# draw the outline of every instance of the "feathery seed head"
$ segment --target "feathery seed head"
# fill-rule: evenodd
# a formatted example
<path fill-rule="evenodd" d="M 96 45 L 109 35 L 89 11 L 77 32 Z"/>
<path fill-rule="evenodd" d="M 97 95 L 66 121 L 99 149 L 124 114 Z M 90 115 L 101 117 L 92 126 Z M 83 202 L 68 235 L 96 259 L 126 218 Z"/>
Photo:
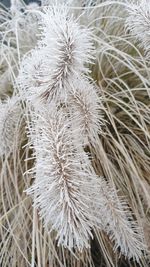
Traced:
<path fill-rule="evenodd" d="M 58 98 L 66 98 L 69 85 L 72 81 L 72 76 L 74 75 L 78 76 L 82 73 L 87 73 L 89 70 L 86 65 L 91 63 L 93 51 L 92 35 L 89 29 L 81 27 L 77 21 L 69 13 L 67 7 L 63 6 L 56 6 L 46 8 L 44 13 L 42 13 L 41 32 L 41 38 L 35 51 L 32 51 L 25 59 L 22 64 L 20 73 L 21 73 L 19 80 L 22 85 L 21 88 L 23 87 L 27 92 L 27 99 L 30 94 L 44 98 L 53 98 L 54 96 Z M 24 74 L 28 80 L 28 74 L 30 79 L 30 70 L 35 63 L 36 62 L 39 62 L 38 53 L 40 58 L 42 58 L 42 67 L 37 68 L 34 76 L 34 80 L 37 81 L 40 86 L 34 86 L 32 91 L 32 84 L 27 84 L 22 78 Z M 38 67 L 38 63 L 36 64 Z"/>
<path fill-rule="evenodd" d="M 93 44 L 92 35 L 91 31 L 87 28 L 81 26 L 78 22 L 79 21 L 72 16 L 74 15 L 70 15 L 67 7 L 62 5 L 63 6 L 55 6 L 45 9 L 45 13 L 43 14 L 43 18 L 41 26 L 41 35 L 42 39 L 41 40 L 40 45 L 45 46 L 53 59 L 55 65 L 55 69 L 59 69 L 62 68 L 62 75 L 66 76 L 73 73 L 89 72 L 88 68 L 86 68 L 84 64 L 90 63 L 93 58 L 92 53 L 93 55 Z"/>
<path fill-rule="evenodd" d="M 128 8 L 129 17 L 127 19 L 127 27 L 136 38 L 139 42 L 140 40 L 140 44 L 144 49 L 147 55 L 148 56 L 149 56 L 150 46 L 150 1 L 148 0 L 140 0 L 142 1 L 138 1 L 135 3 L 129 3 Z"/>
<path fill-rule="evenodd" d="M 17 137 L 18 131 L 19 120 L 22 112 L 21 113 L 21 108 L 18 97 L 14 96 L 15 97 L 9 98 L 4 102 L 0 102 L 0 135 L 1 139 L 0 152 L 1 157 L 2 155 L 12 151 L 14 144 L 15 146 L 15 141 Z"/>
<path fill-rule="evenodd" d="M 79 76 L 79 77 L 73 80 L 71 87 L 70 93 L 70 97 L 68 101 L 69 108 L 73 118 L 73 127 L 77 127 L 80 131 L 80 135 L 84 144 L 88 144 L 90 143 L 95 144 L 100 141 L 99 140 L 98 134 L 99 134 L 101 130 L 101 126 L 103 123 L 102 111 L 102 106 L 100 96 L 97 94 L 96 85 L 95 85 L 87 79 L 81 76 Z"/>
<path fill-rule="evenodd" d="M 138 262 L 142 256 L 143 251 L 146 251 L 146 247 L 144 244 L 144 238 L 142 230 L 138 226 L 137 222 L 135 221 L 129 208 L 126 202 L 123 198 L 117 196 L 116 190 L 110 184 L 103 180 L 101 180 L 101 194 L 103 198 L 103 202 L 100 208 L 100 214 L 104 214 L 102 219 L 104 227 L 105 226 L 104 230 L 108 235 L 110 239 L 114 244 L 114 250 L 115 252 L 118 248 L 122 254 L 129 259 L 133 259 Z"/>
<path fill-rule="evenodd" d="M 87 156 L 81 147 L 76 148 L 74 144 L 73 134 L 70 121 L 63 113 L 62 110 L 56 112 L 53 108 L 49 113 L 47 110 L 40 115 L 36 124 L 37 130 L 35 145 L 36 162 L 35 171 L 35 180 L 32 186 L 26 191 L 33 196 L 34 204 L 40 211 L 40 215 L 44 220 L 45 225 L 50 231 L 55 230 L 57 231 L 57 235 L 58 245 L 61 244 L 71 250 L 73 247 L 81 250 L 84 248 L 89 247 L 89 238 L 92 237 L 91 228 L 97 223 L 97 219 L 93 211 L 93 201 L 97 202 L 96 195 L 97 190 L 96 183 L 97 177 L 90 174 L 89 161 Z"/>
<path fill-rule="evenodd" d="M 20 90 L 20 94 L 24 100 L 35 103 L 34 102 L 35 98 L 37 97 L 44 92 L 45 88 L 44 86 L 46 73 L 45 72 L 45 76 L 42 75 L 43 71 L 43 67 L 45 70 L 45 66 L 43 63 L 42 52 L 39 50 L 32 50 L 32 51 L 25 55 L 20 68 L 19 75 L 17 80 L 17 84 L 18 84 Z"/>

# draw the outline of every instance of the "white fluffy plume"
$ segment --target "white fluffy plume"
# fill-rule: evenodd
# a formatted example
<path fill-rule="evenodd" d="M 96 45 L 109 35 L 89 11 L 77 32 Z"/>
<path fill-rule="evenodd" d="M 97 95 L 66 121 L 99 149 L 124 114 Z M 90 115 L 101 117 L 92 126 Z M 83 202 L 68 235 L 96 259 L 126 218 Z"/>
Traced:
<path fill-rule="evenodd" d="M 129 15 L 129 16 L 127 19 L 127 27 L 140 43 L 140 44 L 144 49 L 148 57 L 150 56 L 150 1 L 148 0 L 137 0 L 139 1 L 128 3 L 128 8 L 127 8 Z"/>
<path fill-rule="evenodd" d="M 13 96 L 12 98 L 8 98 L 8 99 L 2 102 L 1 100 L 0 105 L 0 139 L 1 137 L 0 154 L 1 156 L 8 153 L 12 151 L 14 146 L 16 145 L 17 137 L 18 135 L 19 137 L 19 125 L 22 112 L 21 113 L 21 108 L 19 100 L 17 96 Z"/>
<path fill-rule="evenodd" d="M 46 108 L 35 117 L 36 121 L 34 124 L 36 132 L 34 136 L 34 130 L 31 130 L 33 136 L 31 137 L 34 143 L 35 149 L 36 164 L 34 169 L 35 173 L 35 180 L 32 186 L 26 191 L 34 196 L 34 204 L 39 210 L 40 215 L 44 220 L 45 226 L 51 231 L 56 229 L 57 233 L 58 245 L 62 244 L 70 249 L 74 248 L 81 249 L 89 247 L 89 238 L 92 237 L 91 229 L 97 224 L 97 220 L 94 214 L 94 207 L 97 202 L 98 192 L 96 178 L 90 170 L 90 163 L 86 154 L 80 146 L 81 145 L 76 143 L 76 134 L 72 130 L 70 121 L 63 112 L 63 110 L 56 111 L 54 105 L 48 112 Z"/>
<path fill-rule="evenodd" d="M 96 85 L 85 78 L 81 76 L 77 77 L 79 78 L 73 79 L 70 92 L 70 97 L 68 101 L 68 108 L 73 118 L 72 120 L 73 122 L 73 127 L 77 127 L 80 131 L 80 138 L 84 145 L 91 144 L 95 146 L 99 139 L 98 133 L 99 135 L 101 131 L 101 124 L 102 126 L 104 120 L 103 118 L 102 109 L 101 98 L 98 94 L 96 89 Z"/>
<path fill-rule="evenodd" d="M 117 195 L 116 189 L 111 185 L 105 181 L 101 179 L 101 191 L 100 193 L 103 200 L 101 204 L 100 210 L 100 214 L 103 214 L 102 218 L 104 229 L 108 235 L 110 239 L 114 244 L 114 251 L 120 250 L 121 254 L 125 255 L 129 259 L 133 259 L 138 262 L 142 256 L 142 252 L 146 250 L 146 246 L 144 244 L 144 236 L 142 230 L 138 226 L 137 222 L 134 219 L 132 213 L 125 200 Z"/>
<path fill-rule="evenodd" d="M 90 70 L 84 65 L 91 62 L 92 58 L 93 45 L 92 42 L 92 35 L 89 29 L 81 27 L 77 21 L 69 13 L 68 9 L 63 6 L 53 7 L 46 8 L 44 13 L 42 13 L 41 32 L 41 40 L 38 44 L 37 49 L 32 52 L 23 60 L 18 80 L 22 89 L 25 88 L 26 97 L 30 99 L 35 97 L 42 96 L 44 99 L 56 97 L 57 99 L 61 97 L 65 98 L 67 94 L 67 91 L 73 75 L 77 76 L 87 72 Z M 32 80 L 31 87 L 29 82 Z M 35 69 L 35 72 L 31 71 Z"/>
<path fill-rule="evenodd" d="M 67 8 L 58 6 L 46 8 L 42 15 L 43 19 L 41 23 L 41 38 L 36 49 L 30 52 L 23 61 L 18 80 L 21 91 L 31 106 L 31 124 L 29 124 L 29 130 L 33 147 L 35 151 L 35 167 L 33 170 L 34 183 L 26 192 L 32 195 L 34 204 L 49 231 L 55 230 L 57 234 L 56 238 L 59 244 L 70 249 L 76 248 L 79 250 L 89 247 L 92 228 L 100 227 L 105 230 L 115 245 L 115 249 L 119 249 L 126 256 L 138 260 L 142 254 L 142 238 L 133 220 L 132 215 L 127 207 L 122 200 L 118 199 L 116 189 L 112 189 L 102 178 L 96 176 L 91 163 L 87 155 L 84 150 L 85 145 L 90 144 L 96 146 L 99 141 L 99 136 L 103 119 L 100 113 L 101 107 L 101 99 L 93 82 L 86 77 L 88 70 L 87 65 L 91 62 L 92 58 L 91 54 L 93 50 L 91 34 L 89 30 L 80 26 L 77 21 L 69 13 Z"/>

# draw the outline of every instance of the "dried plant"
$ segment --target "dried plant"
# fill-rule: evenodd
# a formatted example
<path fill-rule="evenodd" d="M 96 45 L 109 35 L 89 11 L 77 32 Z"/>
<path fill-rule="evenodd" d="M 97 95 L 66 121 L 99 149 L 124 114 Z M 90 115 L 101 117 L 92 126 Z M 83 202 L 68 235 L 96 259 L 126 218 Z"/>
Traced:
<path fill-rule="evenodd" d="M 2 98 L 5 93 L 12 95 L 14 88 L 14 80 L 18 72 L 19 66 L 22 58 L 24 54 L 30 50 L 35 46 L 37 42 L 38 24 L 38 12 L 35 12 L 34 11 L 34 7 L 32 10 L 32 5 L 25 5 L 23 1 L 16 0 L 18 1 L 13 1 L 9 10 L 5 10 L 4 8 L 0 8 L 0 50 L 1 48 L 0 57 L 0 73 L 1 77 L 0 84 L 1 89 L 0 92 Z M 36 8 L 38 10 L 38 4 Z"/>
<path fill-rule="evenodd" d="M 91 229 L 97 220 L 96 215 L 94 215 L 94 205 L 99 200 L 94 198 L 98 197 L 97 190 L 97 176 L 94 177 L 90 171 L 89 161 L 87 156 L 76 140 L 77 129 L 72 130 L 70 119 L 67 118 L 62 109 L 61 108 L 58 112 L 53 104 L 51 102 L 51 109 L 47 104 L 42 113 L 40 110 L 38 118 L 36 114 L 34 124 L 35 126 L 35 134 L 33 129 L 32 132 L 32 138 L 35 149 L 35 156 L 36 164 L 33 172 L 35 177 L 35 181 L 31 187 L 27 191 L 28 193 L 33 195 L 34 204 L 40 211 L 40 215 L 44 220 L 45 227 L 51 231 L 56 230 L 57 232 L 58 245 L 62 244 L 71 250 L 76 247 L 80 250 L 82 250 L 89 247 L 89 238 L 92 237 Z"/>
<path fill-rule="evenodd" d="M 136 44 L 135 40 L 138 39 L 148 56 L 148 31 L 144 31 L 148 24 L 148 8 L 146 11 L 146 1 L 137 2 L 111 1 L 86 1 L 70 0 L 65 7 L 57 4 L 51 7 L 52 1 L 43 1 L 41 8 L 35 5 L 31 7 L 14 2 L 9 12 L 1 11 L 2 27 L 2 49 L 0 55 L 2 66 L 0 95 L 4 96 L 4 92 L 10 95 L 15 88 L 15 96 L 19 91 L 21 106 L 20 119 L 23 111 L 26 116 L 27 130 L 27 136 L 21 137 L 17 128 L 17 132 L 20 136 L 17 149 L 11 150 L 13 139 L 17 136 L 11 133 L 11 127 L 15 127 L 13 117 L 8 129 L 2 132 L 1 136 L 6 133 L 11 134 L 10 144 L 6 146 L 13 152 L 1 157 L 1 199 L 0 208 L 2 216 L 0 222 L 1 242 L 0 265 L 5 266 L 37 266 L 119 266 L 120 262 L 129 261 L 129 266 L 139 266 L 147 267 L 149 261 L 143 235 L 149 232 L 149 146 L 149 78 L 148 58 Z M 8 105 L 2 98 L 1 109 L 7 111 Z M 31 199 L 26 193 L 31 194 L 34 204 L 32 209 Z M 18 24 L 13 23 L 15 18 L 22 23 Z M 14 19 L 9 20 L 8 14 L 12 14 Z M 14 95 L 7 103 L 13 103 Z M 149 249 L 148 239 L 145 237 L 147 246 Z M 132 35 L 126 30 L 126 24 Z M 11 86 L 11 92 L 8 85 L 8 79 Z M 35 32 L 41 33 L 35 37 Z M 32 28 L 33 23 L 37 29 Z M 16 24 L 18 31 L 16 36 Z M 104 262 L 99 261 L 103 258 Z"/>
<path fill-rule="evenodd" d="M 96 216 L 92 215 L 92 204 L 98 196 L 96 189 L 97 185 L 96 181 L 97 176 L 90 173 L 90 169 L 87 156 L 83 149 L 83 143 L 78 140 L 81 134 L 79 125 L 73 125 L 74 116 L 72 119 L 73 104 L 69 103 L 69 99 L 73 94 L 75 89 L 83 94 L 82 101 L 84 96 L 88 99 L 84 89 L 77 83 L 80 74 L 82 81 L 82 85 L 90 87 L 91 93 L 96 98 L 94 88 L 84 77 L 88 70 L 84 67 L 85 59 L 87 64 L 90 62 L 92 46 L 90 31 L 80 27 L 80 25 L 71 17 L 69 20 L 67 7 L 54 7 L 46 9 L 45 14 L 43 12 L 43 31 L 41 34 L 41 39 L 38 43 L 38 48 L 29 55 L 23 61 L 18 79 L 18 83 L 22 95 L 22 89 L 26 100 L 31 106 L 31 123 L 29 127 L 29 132 L 35 152 L 36 165 L 35 166 L 35 184 L 27 191 L 32 193 L 35 205 L 40 208 L 40 213 L 45 222 L 46 227 L 51 224 L 51 230 L 57 230 L 57 234 L 58 244 L 62 244 L 71 250 L 76 247 L 80 250 L 89 247 L 89 237 L 92 236 L 91 230 L 97 223 Z M 82 110 L 78 110 L 81 116 L 87 116 L 90 122 L 94 104 L 87 102 L 86 114 L 82 114 Z M 41 120 L 37 118 L 41 112 L 37 106 L 39 104 L 41 111 L 44 107 L 44 118 Z M 81 38 L 87 37 L 85 43 L 82 47 Z M 92 117 L 97 116 L 98 121 L 98 107 Z M 48 210 L 46 204 L 49 201 L 49 208 Z M 85 122 L 86 126 L 90 128 L 90 126 Z M 54 105 L 51 99 L 55 100 Z M 48 74 L 46 71 L 48 65 Z M 43 146 L 43 152 L 40 150 Z M 36 68 L 36 72 L 32 71 Z M 79 90 L 75 87 L 79 86 Z M 35 115 L 33 119 L 33 111 Z M 44 168 L 44 160 L 46 164 Z M 43 181 L 40 177 L 44 177 Z M 74 84 L 71 83 L 74 79 Z M 32 77 L 32 73 L 35 79 Z"/>
<path fill-rule="evenodd" d="M 142 257 L 142 253 L 146 248 L 146 246 L 143 246 L 142 233 L 142 229 L 140 230 L 137 223 L 134 221 L 133 216 L 126 202 L 123 198 L 118 197 L 115 189 L 111 185 L 106 183 L 106 181 L 101 181 L 101 191 L 100 193 L 103 198 L 103 204 L 101 202 L 100 213 L 103 214 L 102 221 L 105 226 L 105 230 L 107 233 L 111 241 L 114 242 L 114 249 L 116 252 L 119 247 L 120 252 L 128 258 L 132 260 L 132 258 L 138 262 L 140 257 Z"/>
<path fill-rule="evenodd" d="M 149 33 L 150 19 L 150 2 L 147 0 L 138 0 L 138 1 L 129 3 L 129 4 L 127 8 L 129 14 L 127 18 L 127 26 L 128 28 L 139 42 L 140 42 L 140 44 L 144 49 L 149 59 L 149 55 L 150 45 L 149 39 L 150 31 Z"/>
<path fill-rule="evenodd" d="M 92 144 L 91 145 L 95 146 L 99 139 L 99 135 L 101 132 L 101 127 L 104 123 L 103 113 L 103 109 L 102 100 L 98 91 L 96 85 L 87 79 L 82 77 L 83 76 L 79 76 L 78 78 L 72 80 L 72 82 L 69 94 L 68 105 L 68 110 L 72 117 L 72 121 L 74 129 L 75 128 L 80 129 L 80 137 L 79 137 L 84 146 Z"/>
<path fill-rule="evenodd" d="M 17 96 L 13 96 L 12 98 L 8 98 L 8 99 L 0 103 L 0 110 L 1 114 L 0 119 L 0 134 L 1 140 L 0 155 L 2 156 L 7 153 L 12 152 L 13 148 L 15 148 L 14 146 L 16 145 L 17 139 L 19 140 L 21 133 L 20 129 L 22 109 L 21 110 L 20 102 Z"/>
<path fill-rule="evenodd" d="M 88 70 L 84 63 L 88 64 L 91 63 L 92 55 L 92 37 L 90 31 L 82 27 L 68 14 L 68 10 L 65 6 L 60 9 L 60 7 L 55 6 L 50 8 L 41 14 L 42 19 L 40 29 L 41 27 L 41 40 L 38 42 L 37 49 L 31 52 L 23 61 L 20 73 L 20 81 L 28 98 L 34 98 L 40 96 L 44 98 L 55 98 L 64 100 L 67 96 L 67 92 L 69 89 L 72 82 L 72 77 L 84 74 L 89 71 Z"/>

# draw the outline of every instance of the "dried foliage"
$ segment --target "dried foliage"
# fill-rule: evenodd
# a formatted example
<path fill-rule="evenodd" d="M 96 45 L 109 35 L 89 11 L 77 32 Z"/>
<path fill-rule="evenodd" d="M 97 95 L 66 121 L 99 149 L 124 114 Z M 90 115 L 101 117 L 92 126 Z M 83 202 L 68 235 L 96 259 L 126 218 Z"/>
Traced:
<path fill-rule="evenodd" d="M 147 0 L 135 1 L 111 1 L 105 0 L 85 1 L 71 0 L 64 6 L 61 0 L 61 5 L 54 1 L 42 1 L 42 5 L 26 5 L 18 0 L 12 2 L 10 10 L 0 9 L 0 40 L 1 44 L 0 57 L 1 64 L 0 71 L 0 94 L 1 98 L 0 109 L 1 165 L 0 232 L 0 266 L 69 266 L 73 267 L 92 266 L 138 266 L 147 267 L 149 263 L 149 238 L 150 226 L 149 222 L 150 188 L 149 128 L 150 124 L 149 94 L 149 40 L 148 27 L 150 23 L 149 14 L 149 4 Z"/>

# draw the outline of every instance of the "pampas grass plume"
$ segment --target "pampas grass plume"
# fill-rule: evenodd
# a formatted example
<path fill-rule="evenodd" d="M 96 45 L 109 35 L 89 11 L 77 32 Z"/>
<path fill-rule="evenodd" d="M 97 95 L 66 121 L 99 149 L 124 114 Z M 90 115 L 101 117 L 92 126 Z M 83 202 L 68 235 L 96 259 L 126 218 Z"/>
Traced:
<path fill-rule="evenodd" d="M 116 187 L 111 188 L 109 179 L 111 176 L 111 170 L 107 172 L 109 178 L 102 178 L 95 174 L 93 166 L 94 162 L 90 152 L 94 151 L 96 158 L 99 153 L 96 145 L 102 141 L 99 138 L 102 130 L 101 125 L 103 124 L 101 96 L 96 87 L 92 79 L 88 78 L 90 72 L 88 66 L 93 60 L 93 36 L 90 30 L 86 27 L 80 26 L 79 19 L 74 18 L 66 6 L 61 6 L 57 5 L 46 8 L 40 13 L 42 20 L 40 24 L 40 38 L 36 47 L 27 54 L 22 61 L 18 79 L 19 91 L 23 99 L 26 103 L 29 113 L 27 119 L 29 134 L 34 152 L 35 165 L 32 171 L 34 181 L 32 185 L 27 189 L 27 193 L 33 197 L 33 205 L 37 209 L 46 229 L 50 232 L 55 232 L 58 245 L 67 248 L 72 251 L 75 249 L 82 251 L 86 248 L 90 248 L 90 241 L 93 236 L 92 233 L 95 229 L 103 229 L 107 234 L 114 245 L 114 251 L 119 250 L 125 257 L 139 261 L 145 248 L 143 244 L 143 235 L 136 223 L 129 208 L 125 201 L 118 197 Z M 113 165 L 109 165 L 115 160 L 113 155 L 106 164 L 106 169 Z M 117 87 L 117 78 L 113 85 Z M 108 130 L 108 138 L 111 136 Z M 116 127 L 115 122 L 112 128 Z M 95 166 L 99 170 L 100 166 Z M 119 140 L 119 134 L 116 134 Z"/>
<path fill-rule="evenodd" d="M 68 108 L 73 117 L 72 122 L 73 120 L 73 127 L 76 127 L 80 129 L 80 136 L 84 145 L 90 145 L 88 144 L 96 145 L 96 142 L 97 144 L 99 138 L 99 134 L 102 132 L 101 127 L 104 124 L 102 100 L 100 94 L 98 94 L 96 85 L 91 81 L 90 81 L 84 77 L 80 76 L 78 78 L 74 79 L 73 79 L 71 87 Z"/>
<path fill-rule="evenodd" d="M 129 2 L 127 7 L 128 15 L 127 22 L 126 20 L 127 27 L 138 41 L 139 41 L 140 46 L 143 47 L 148 58 L 150 57 L 150 1 L 148 0 L 143 0 L 139 1 L 139 0 L 135 2 Z"/>
<path fill-rule="evenodd" d="M 92 34 L 88 28 L 81 27 L 78 22 L 68 13 L 68 9 L 64 6 L 51 6 L 53 7 L 46 8 L 44 13 L 42 13 L 41 32 L 41 39 L 38 44 L 36 50 L 32 51 L 24 60 L 21 67 L 19 80 L 23 89 L 24 87 L 27 99 L 33 99 L 37 97 L 41 97 L 45 99 L 49 98 L 50 101 L 52 98 L 61 99 L 59 98 L 66 99 L 70 84 L 72 80 L 72 76 L 77 76 L 89 72 L 89 69 L 85 65 L 89 64 L 93 58 L 92 54 L 93 50 Z M 31 74 L 32 76 L 32 82 L 30 87 Z M 30 70 L 35 68 L 35 73 Z"/>
<path fill-rule="evenodd" d="M 90 173 L 89 163 L 90 164 L 87 156 L 80 145 L 75 143 L 77 131 L 73 132 L 70 121 L 66 116 L 61 108 L 58 112 L 52 102 L 50 110 L 47 105 L 45 109 L 39 112 L 39 116 L 35 116 L 36 120 L 34 124 L 36 133 L 34 135 L 34 128 L 32 132 L 33 133 L 32 140 L 34 139 L 35 155 L 36 163 L 34 171 L 35 179 L 33 185 L 26 191 L 33 196 L 35 207 L 39 209 L 39 213 L 44 222 L 45 227 L 50 231 L 55 230 L 58 232 L 56 238 L 59 246 L 61 244 L 71 250 L 75 248 L 82 250 L 90 246 L 90 237 L 92 237 L 92 229 L 97 223 L 96 213 L 94 216 L 94 203 L 96 203 L 98 199 L 96 180 L 98 178 Z"/>
<path fill-rule="evenodd" d="M 15 144 L 15 140 L 17 140 L 17 134 L 19 137 L 18 129 L 19 131 L 19 123 L 22 111 L 21 112 L 21 108 L 19 100 L 17 96 L 13 96 L 12 98 L 7 98 L 7 100 L 1 101 L 0 104 L 0 135 L 1 139 L 0 152 L 1 156 L 8 153 L 12 151 Z"/>

